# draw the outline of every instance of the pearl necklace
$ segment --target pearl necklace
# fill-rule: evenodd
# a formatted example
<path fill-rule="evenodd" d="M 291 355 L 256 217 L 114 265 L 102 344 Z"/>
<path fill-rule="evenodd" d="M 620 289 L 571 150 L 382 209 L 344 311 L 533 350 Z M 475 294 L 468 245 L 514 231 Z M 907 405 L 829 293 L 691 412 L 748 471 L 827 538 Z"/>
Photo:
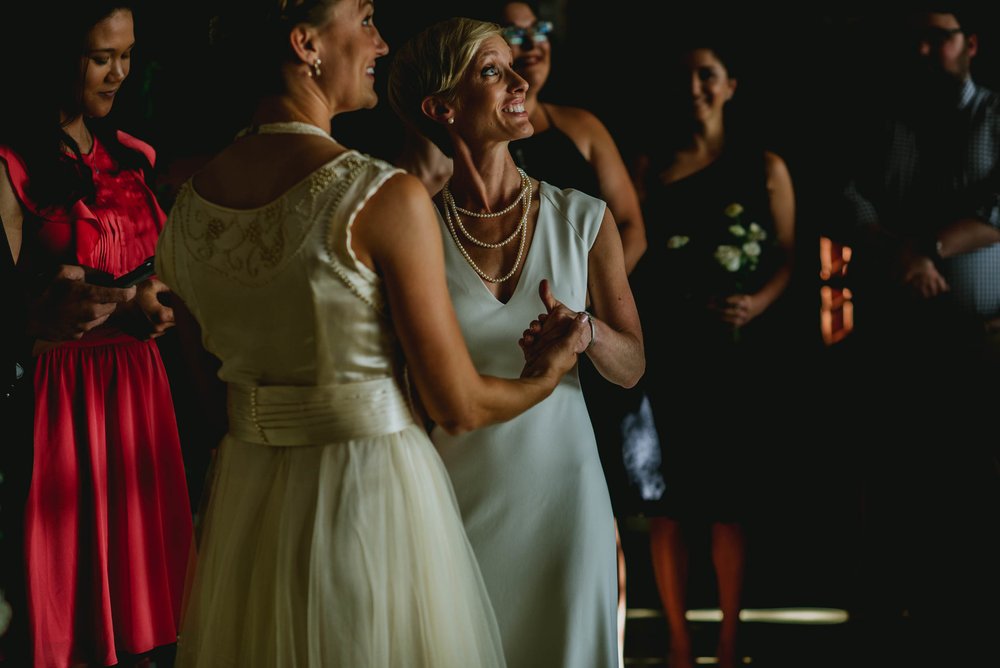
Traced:
<path fill-rule="evenodd" d="M 510 236 L 500 242 L 492 243 L 482 241 L 472 236 L 462 223 L 459 213 L 478 218 L 495 218 L 500 217 L 512 211 L 517 204 L 523 202 L 526 195 L 530 198 L 529 194 L 531 190 L 530 181 L 524 171 L 518 168 L 522 178 L 522 186 L 519 196 L 509 205 L 500 211 L 486 213 L 474 212 L 457 206 L 450 188 L 450 181 L 446 183 L 442 190 L 442 198 L 445 204 L 446 210 L 450 209 L 453 213 L 456 225 L 466 239 L 478 246 L 484 248 L 501 248 L 515 239 L 522 230 L 521 224 L 515 228 Z"/>
<path fill-rule="evenodd" d="M 466 261 L 483 280 L 493 283 L 502 283 L 508 280 L 516 273 L 523 257 L 526 238 L 526 227 L 532 199 L 532 188 L 530 180 L 524 172 L 520 170 L 523 185 L 521 193 L 514 203 L 501 212 L 489 214 L 481 214 L 469 212 L 457 206 L 447 183 L 443 189 L 442 198 L 444 205 L 444 216 L 453 240 Z M 512 234 L 502 242 L 491 244 L 472 238 L 462 225 L 459 213 L 461 211 L 473 216 L 485 218 L 496 217 L 513 209 L 517 202 L 522 202 L 522 215 L 519 223 Z M 489 276 L 475 263 L 462 243 L 456 229 L 455 222 L 461 228 L 464 235 L 475 244 L 485 248 L 500 248 L 513 240 L 516 236 L 521 235 L 518 251 L 513 267 L 504 275 L 496 277 Z"/>
<path fill-rule="evenodd" d="M 328 132 L 312 124 L 298 121 L 287 121 L 285 122 L 276 122 L 260 124 L 247 127 L 238 132 L 234 138 L 237 139 L 247 136 L 257 134 L 308 134 L 320 136 L 335 141 Z"/>
<path fill-rule="evenodd" d="M 475 212 L 459 207 L 455 207 L 460 213 L 471 216 L 481 218 L 491 218 L 500 217 L 510 212 L 521 200 L 530 186 L 530 181 L 525 172 L 520 168 L 516 168 L 521 177 L 521 183 L 522 187 L 519 196 L 509 205 L 500 211 L 483 213 L 481 212 Z M 444 191 L 450 195 L 450 180 L 444 185 Z"/>

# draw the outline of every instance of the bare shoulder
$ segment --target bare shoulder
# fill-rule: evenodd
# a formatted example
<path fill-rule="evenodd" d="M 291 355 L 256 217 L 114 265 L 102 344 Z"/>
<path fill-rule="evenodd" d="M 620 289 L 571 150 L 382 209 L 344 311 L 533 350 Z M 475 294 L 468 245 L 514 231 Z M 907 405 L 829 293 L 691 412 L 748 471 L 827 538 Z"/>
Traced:
<path fill-rule="evenodd" d="M 405 172 L 398 172 L 389 178 L 372 196 L 362 211 L 381 213 L 389 213 L 400 210 L 407 210 L 431 204 L 428 193 L 418 178 Z"/>
<path fill-rule="evenodd" d="M 323 166 L 349 151 L 345 147 L 321 137 L 306 135 L 264 135 L 246 138 L 231 145 L 209 160 L 193 177 L 193 184 L 198 193 L 221 205 L 242 208 L 261 206 L 270 202 Z"/>
<path fill-rule="evenodd" d="M 436 225 L 436 217 L 433 204 L 422 182 L 417 177 L 401 172 L 390 177 L 372 196 L 358 214 L 355 228 L 371 242 L 377 237 L 384 241 L 390 241 L 409 238 L 415 233 L 421 234 Z"/>
<path fill-rule="evenodd" d="M 765 169 L 769 180 L 776 178 L 788 177 L 789 172 L 786 163 L 782 157 L 770 151 L 764 151 Z"/>
<path fill-rule="evenodd" d="M 582 108 L 567 106 L 547 104 L 546 108 L 558 127 L 568 134 L 572 135 L 579 133 L 590 135 L 596 132 L 606 132 L 605 125 L 592 113 Z"/>

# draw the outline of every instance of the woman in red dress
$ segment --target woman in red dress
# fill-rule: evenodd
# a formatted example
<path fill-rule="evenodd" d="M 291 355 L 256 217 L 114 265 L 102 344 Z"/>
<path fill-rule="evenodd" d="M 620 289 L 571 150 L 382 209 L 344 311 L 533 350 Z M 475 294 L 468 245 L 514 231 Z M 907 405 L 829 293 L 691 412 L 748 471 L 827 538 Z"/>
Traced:
<path fill-rule="evenodd" d="M 158 297 L 167 288 L 153 277 L 132 288 L 99 287 L 99 272 L 121 277 L 153 254 L 165 217 L 143 177 L 155 158 L 150 146 L 121 132 L 103 131 L 98 120 L 110 113 L 117 91 L 128 74 L 134 40 L 132 12 L 121 2 L 68 2 L 54 29 L 67 31 L 53 46 L 63 57 L 46 72 L 46 91 L 26 103 L 21 125 L 2 128 L 8 136 L 0 150 L 0 210 L 28 304 L 24 339 L 34 347 L 34 468 L 27 505 L 25 536 L 29 607 L 35 667 L 106 666 L 176 641 L 185 569 L 193 531 L 171 394 L 154 338 L 173 324 L 173 313 Z"/>

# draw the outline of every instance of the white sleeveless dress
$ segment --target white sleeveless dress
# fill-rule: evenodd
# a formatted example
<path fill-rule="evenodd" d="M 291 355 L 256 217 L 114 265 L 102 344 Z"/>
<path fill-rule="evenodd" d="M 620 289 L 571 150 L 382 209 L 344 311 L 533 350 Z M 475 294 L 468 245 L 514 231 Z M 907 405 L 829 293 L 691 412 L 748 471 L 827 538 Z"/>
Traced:
<path fill-rule="evenodd" d="M 397 169 L 351 150 L 315 171 L 270 205 L 252 210 L 231 210 L 203 200 L 188 182 L 181 190 L 158 245 L 158 274 L 184 301 L 202 325 L 204 346 L 223 361 L 219 375 L 229 386 L 229 432 L 219 448 L 194 581 L 182 622 L 177 667 L 350 668 L 504 666 L 496 623 L 442 463 L 423 429 L 415 423 L 396 375 L 394 336 L 380 312 L 384 304 L 378 277 L 357 260 L 350 248 L 351 225 L 362 206 Z"/>
<path fill-rule="evenodd" d="M 609 495 L 577 372 L 567 374 L 548 399 L 511 421 L 453 437 L 438 427 L 431 435 L 453 483 L 469 539 L 474 549 L 497 617 L 508 665 L 512 668 L 611 668 L 617 665 L 617 581 L 615 536 Z M 605 203 L 575 190 L 561 190 L 541 182 L 538 224 L 515 292 L 505 305 L 497 300 L 459 252 L 442 219 L 449 290 L 472 358 L 479 373 L 503 377 L 518 377 L 525 361 L 517 342 L 524 328 L 545 309 L 537 293 L 540 279 L 549 278 L 555 297 L 574 310 L 585 309 L 589 254 L 605 212 Z"/>

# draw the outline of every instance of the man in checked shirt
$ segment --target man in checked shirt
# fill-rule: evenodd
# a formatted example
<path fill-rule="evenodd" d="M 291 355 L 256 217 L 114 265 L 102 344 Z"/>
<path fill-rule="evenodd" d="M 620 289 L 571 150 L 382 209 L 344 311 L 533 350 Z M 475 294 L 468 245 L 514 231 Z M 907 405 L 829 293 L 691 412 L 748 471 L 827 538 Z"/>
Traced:
<path fill-rule="evenodd" d="M 888 127 L 875 156 L 848 186 L 846 193 L 852 215 L 863 231 L 862 244 L 877 252 L 911 294 L 927 301 L 950 292 L 950 300 L 963 313 L 976 314 L 985 326 L 1000 327 L 1000 141 L 1000 97 L 975 83 L 970 75 L 970 66 L 979 49 L 978 35 L 960 22 L 957 14 L 934 11 L 914 17 L 914 47 L 919 62 L 912 93 L 903 102 L 901 111 Z"/>
<path fill-rule="evenodd" d="M 851 221 L 856 224 L 855 257 L 850 270 L 867 269 L 856 287 L 861 381 L 854 396 L 858 425 L 877 425 L 864 440 L 877 445 L 858 452 L 856 461 L 864 468 L 866 520 L 865 608 L 873 616 L 896 622 L 905 617 L 939 665 L 956 665 L 957 653 L 966 653 L 971 665 L 1000 665 L 1000 653 L 985 631 L 1000 622 L 1000 530 L 1000 469 L 997 413 L 1000 404 L 1000 97 L 973 81 L 969 68 L 979 49 L 979 38 L 965 14 L 936 5 L 911 19 L 914 74 L 882 136 L 867 147 L 862 165 L 845 191 Z M 876 643 L 885 635 L 872 630 Z"/>

